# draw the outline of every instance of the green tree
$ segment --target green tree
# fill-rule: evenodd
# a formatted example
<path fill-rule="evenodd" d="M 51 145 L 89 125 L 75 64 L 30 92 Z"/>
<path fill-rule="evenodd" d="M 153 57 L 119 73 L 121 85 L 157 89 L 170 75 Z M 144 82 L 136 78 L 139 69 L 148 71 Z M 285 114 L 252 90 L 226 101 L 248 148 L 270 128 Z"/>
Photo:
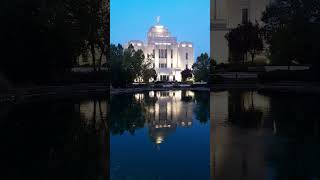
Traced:
<path fill-rule="evenodd" d="M 319 50 L 320 48 L 319 41 L 320 39 L 317 32 L 320 30 L 320 10 L 319 1 L 315 0 L 276 0 L 268 6 L 263 14 L 262 20 L 265 24 L 264 28 L 265 30 L 265 37 L 270 47 L 271 60 L 275 63 L 281 64 L 285 63 L 290 64 L 294 61 L 297 63 L 311 63 L 317 66 L 320 65 L 318 61 L 320 54 Z"/>
<path fill-rule="evenodd" d="M 142 50 L 138 50 L 136 51 L 132 45 L 129 45 L 128 50 L 127 48 L 124 52 L 124 67 L 127 73 L 129 81 L 133 83 L 135 79 L 141 79 L 143 72 L 143 67 L 145 58 L 144 54 Z"/>
<path fill-rule="evenodd" d="M 112 45 L 110 47 L 110 60 L 106 63 L 110 64 L 108 66 L 110 67 L 109 72 L 110 82 L 112 86 L 117 87 L 122 87 L 128 84 L 127 73 L 123 67 L 123 60 L 124 56 L 123 51 L 124 51 L 122 46 L 119 43 L 118 46 Z"/>
<path fill-rule="evenodd" d="M 193 111 L 196 119 L 200 121 L 200 123 L 205 124 L 210 120 L 210 101 L 208 98 L 209 95 L 208 92 L 197 92 L 199 93 L 195 93 L 194 98 L 194 103 L 195 105 Z"/>
<path fill-rule="evenodd" d="M 216 60 L 215 60 L 211 58 L 210 61 L 209 74 L 213 74 L 214 72 L 215 66 L 217 65 Z"/>
<path fill-rule="evenodd" d="M 236 28 L 227 33 L 225 37 L 227 39 L 230 52 L 231 55 L 230 60 L 234 62 L 240 62 L 244 63 L 246 54 L 250 53 L 252 62 L 253 62 L 256 55 L 262 51 L 264 47 L 263 44 L 263 32 L 258 23 L 253 24 L 250 22 L 239 25 L 237 28 Z"/>
<path fill-rule="evenodd" d="M 110 59 L 108 63 L 110 75 L 111 84 L 115 87 L 123 87 L 132 83 L 136 80 L 147 82 L 152 78 L 156 79 L 157 75 L 155 69 L 151 68 L 152 62 L 150 58 L 145 59 L 144 54 L 142 50 L 134 50 L 134 48 L 131 44 L 126 50 L 120 45 L 116 46 L 112 44 L 110 48 Z"/>
<path fill-rule="evenodd" d="M 147 83 L 148 83 L 150 79 L 153 79 L 155 81 L 157 77 L 157 73 L 156 73 L 155 69 L 151 68 L 152 69 L 145 69 L 143 73 L 143 81 Z"/>
<path fill-rule="evenodd" d="M 104 41 L 103 46 L 104 44 L 104 52 L 107 62 L 110 55 L 110 50 L 109 52 L 110 44 L 110 35 L 109 37 L 110 31 L 110 1 L 108 0 L 103 0 L 103 6 L 102 10 L 103 20 Z M 101 60 L 100 62 L 100 68 L 102 65 Z M 108 63 L 105 64 L 108 65 Z M 107 68 L 108 70 L 108 67 Z"/>
<path fill-rule="evenodd" d="M 25 82 L 40 83 L 59 82 L 65 79 L 65 75 L 69 74 L 71 68 L 76 62 L 77 57 L 88 50 L 88 44 L 95 44 L 95 47 L 99 47 L 98 40 L 106 38 L 107 33 L 101 31 L 102 26 L 100 17 L 105 15 L 101 11 L 108 12 L 101 0 L 91 0 L 79 1 L 75 0 L 59 1 L 45 1 L 31 0 L 27 1 L 13 0 L 11 1 L 0 1 L 0 8 L 1 14 L 0 19 L 6 26 L 0 29 L 1 41 L 1 48 L 3 52 L 0 62 L 0 70 L 11 81 L 19 83 Z"/>
<path fill-rule="evenodd" d="M 111 97 L 110 103 L 110 107 L 114 109 L 110 115 L 110 119 L 109 123 L 110 131 L 113 134 L 122 134 L 125 132 L 129 132 L 130 134 L 134 134 L 136 129 L 142 128 L 144 127 L 145 121 L 145 112 L 144 108 L 141 104 L 141 102 L 135 100 L 134 95 L 120 95 L 122 96 L 117 96 Z"/>
<path fill-rule="evenodd" d="M 181 72 L 182 80 L 182 81 L 186 81 L 188 78 L 192 78 L 192 70 L 191 70 L 187 68 Z"/>
<path fill-rule="evenodd" d="M 195 81 L 203 81 L 207 82 L 208 81 L 210 64 L 210 58 L 207 53 L 201 53 L 201 54 L 197 59 L 196 63 L 194 63 L 192 67 L 193 71 L 193 73 Z"/>
<path fill-rule="evenodd" d="M 236 28 L 229 31 L 225 36 L 228 42 L 229 52 L 230 52 L 229 61 L 235 63 L 244 63 L 244 56 L 246 52 L 246 50 L 244 44 L 245 41 L 243 31 L 243 26 L 240 25 Z"/>
<path fill-rule="evenodd" d="M 247 36 L 248 34 L 248 45 L 247 50 L 251 56 L 251 60 L 253 64 L 256 55 L 262 52 L 264 48 L 263 35 L 263 31 L 262 29 L 257 22 L 254 25 L 250 23 L 248 23 L 247 32 L 248 30 Z"/>
<path fill-rule="evenodd" d="M 156 72 L 152 67 L 151 69 L 152 63 L 151 55 L 147 55 L 147 60 L 146 58 L 142 64 L 141 76 L 140 80 L 141 78 L 145 83 L 149 83 L 149 80 L 155 76 L 156 76 Z"/>

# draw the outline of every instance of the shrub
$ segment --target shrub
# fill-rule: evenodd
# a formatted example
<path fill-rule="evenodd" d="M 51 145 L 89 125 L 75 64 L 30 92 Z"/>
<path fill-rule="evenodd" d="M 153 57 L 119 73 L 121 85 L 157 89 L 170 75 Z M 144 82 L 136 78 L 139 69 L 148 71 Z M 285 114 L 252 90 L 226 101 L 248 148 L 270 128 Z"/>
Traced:
<path fill-rule="evenodd" d="M 209 84 L 212 84 L 223 83 L 224 81 L 223 77 L 219 75 L 210 75 L 209 78 Z"/>

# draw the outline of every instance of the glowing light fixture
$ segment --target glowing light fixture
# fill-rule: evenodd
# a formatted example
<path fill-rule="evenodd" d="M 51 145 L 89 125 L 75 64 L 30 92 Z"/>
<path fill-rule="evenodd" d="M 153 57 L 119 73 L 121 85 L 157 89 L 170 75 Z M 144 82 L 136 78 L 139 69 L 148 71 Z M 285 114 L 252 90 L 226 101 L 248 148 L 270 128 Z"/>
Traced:
<path fill-rule="evenodd" d="M 171 43 L 155 43 L 155 45 L 171 45 Z"/>
<path fill-rule="evenodd" d="M 158 29 L 161 29 L 165 27 L 161 25 L 160 25 L 158 25 L 154 26 Z"/>

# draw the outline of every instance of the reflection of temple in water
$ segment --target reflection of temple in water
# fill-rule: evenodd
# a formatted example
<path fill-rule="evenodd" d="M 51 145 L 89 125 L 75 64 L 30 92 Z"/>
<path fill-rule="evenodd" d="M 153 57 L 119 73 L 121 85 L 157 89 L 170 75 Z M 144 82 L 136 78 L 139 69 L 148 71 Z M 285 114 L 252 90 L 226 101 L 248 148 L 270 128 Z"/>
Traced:
<path fill-rule="evenodd" d="M 193 100 L 194 96 L 194 92 L 190 91 L 152 91 L 147 94 L 135 94 L 136 101 L 137 100 L 145 99 L 149 103 L 144 105 L 146 111 L 145 116 L 146 122 L 149 128 L 149 133 L 151 140 L 157 144 L 161 144 L 165 139 L 168 135 L 175 131 L 177 127 L 190 127 L 192 124 L 192 116 L 193 104 L 189 102 Z"/>
<path fill-rule="evenodd" d="M 211 126 L 210 130 L 211 172 L 212 179 L 265 179 L 267 171 L 264 161 L 266 145 L 257 138 L 252 138 L 252 134 L 244 133 L 241 128 L 252 128 L 252 123 L 255 127 L 249 132 L 258 135 L 263 133 L 263 128 L 269 126 L 266 115 L 270 105 L 270 100 L 265 96 L 260 95 L 254 92 L 239 92 L 238 90 L 230 91 L 216 92 L 210 92 L 210 112 Z M 253 121 L 248 123 L 240 124 L 248 121 Z M 259 116 L 255 115 L 260 111 Z M 242 118 L 240 115 L 244 114 Z"/>

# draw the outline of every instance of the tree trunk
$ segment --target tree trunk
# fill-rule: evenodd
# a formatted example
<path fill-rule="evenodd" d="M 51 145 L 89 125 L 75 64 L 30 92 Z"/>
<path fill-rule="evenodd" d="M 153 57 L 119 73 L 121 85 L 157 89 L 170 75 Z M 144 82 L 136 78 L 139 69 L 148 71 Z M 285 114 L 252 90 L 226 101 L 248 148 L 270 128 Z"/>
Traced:
<path fill-rule="evenodd" d="M 103 52 L 103 50 L 100 54 L 99 61 L 99 66 L 98 70 L 101 71 L 102 62 Z"/>
<path fill-rule="evenodd" d="M 92 61 L 93 64 L 92 65 L 95 72 L 96 70 L 96 64 L 95 60 L 96 62 L 95 55 L 95 50 L 94 43 L 91 43 L 90 46 L 91 47 Z"/>
<path fill-rule="evenodd" d="M 242 60 L 242 64 L 245 64 L 245 54 L 242 54 L 241 56 Z"/>
<path fill-rule="evenodd" d="M 96 102 L 94 99 L 93 104 L 94 102 L 93 113 L 93 126 L 95 129 L 96 125 Z"/>
<path fill-rule="evenodd" d="M 251 53 L 251 57 L 252 63 L 254 62 L 255 54 L 253 53 Z"/>
<path fill-rule="evenodd" d="M 101 103 L 101 100 L 98 100 L 99 109 L 100 115 L 100 123 L 104 123 L 103 122 L 103 115 Z M 103 125 L 104 124 L 102 124 L 102 125 Z"/>
<path fill-rule="evenodd" d="M 251 91 L 251 106 L 253 110 L 254 108 L 253 95 L 253 91 Z"/>

